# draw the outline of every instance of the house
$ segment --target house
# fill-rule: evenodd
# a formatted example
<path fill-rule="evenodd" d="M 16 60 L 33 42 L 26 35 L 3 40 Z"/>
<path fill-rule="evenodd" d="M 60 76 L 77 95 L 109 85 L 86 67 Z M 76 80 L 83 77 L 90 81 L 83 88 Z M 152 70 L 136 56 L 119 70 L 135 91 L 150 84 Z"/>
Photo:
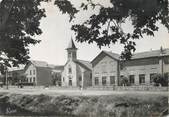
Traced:
<path fill-rule="evenodd" d="M 62 74 L 62 86 L 65 87 L 79 87 L 84 88 L 90 86 L 92 86 L 92 66 L 90 62 L 88 61 L 81 60 L 77 59 L 77 49 L 72 39 L 71 40 L 69 44 L 67 50 L 66 48 L 67 52 L 67 61 L 65 65 L 64 64 L 64 68 Z"/>
<path fill-rule="evenodd" d="M 14 70 L 9 70 L 7 74 L 8 81 L 8 85 L 13 85 L 17 84 L 17 83 L 22 81 L 23 83 L 25 79 L 24 78 L 25 74 L 24 76 L 24 69 L 12 69 Z"/>
<path fill-rule="evenodd" d="M 151 85 L 153 81 L 153 75 L 158 74 L 165 74 L 165 73 L 169 74 L 169 49 L 163 49 L 161 48 L 160 50 L 156 50 L 138 53 L 134 54 L 131 59 L 132 60 L 124 61 L 120 59 L 120 55 L 117 54 L 109 51 L 103 51 L 97 56 L 92 60 L 92 70 L 93 74 L 92 81 L 92 86 L 107 86 L 120 85 L 120 82 L 119 82 L 121 78 L 125 77 L 129 78 L 129 80 L 130 84 L 135 85 Z"/>
<path fill-rule="evenodd" d="M 30 61 L 25 67 L 25 73 L 27 80 L 28 83 L 33 83 L 35 85 L 52 85 L 52 78 L 51 69 L 52 69 L 50 65 L 46 62 L 42 61 Z"/>

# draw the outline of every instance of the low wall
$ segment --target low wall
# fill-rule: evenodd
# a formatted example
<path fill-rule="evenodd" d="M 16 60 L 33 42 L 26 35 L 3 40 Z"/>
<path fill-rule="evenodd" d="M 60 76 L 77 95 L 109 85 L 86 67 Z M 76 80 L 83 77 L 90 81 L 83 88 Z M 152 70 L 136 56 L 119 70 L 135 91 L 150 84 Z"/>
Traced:
<path fill-rule="evenodd" d="M 101 86 L 103 87 L 99 86 L 94 86 L 90 87 L 84 88 L 84 90 L 107 90 L 122 91 L 168 91 L 169 89 L 169 87 L 165 87 L 151 86 Z M 45 88 L 49 89 L 53 89 L 51 90 L 56 89 L 56 90 L 59 89 L 64 89 L 75 90 L 79 90 L 82 88 L 76 87 L 65 87 L 51 86 L 47 87 L 43 86 L 25 86 L 22 88 L 31 89 L 47 89 Z M 9 86 L 9 88 L 15 88 L 18 86 Z M 4 88 L 6 87 L 5 85 Z"/>
<path fill-rule="evenodd" d="M 93 87 L 88 87 L 87 90 L 108 90 L 123 91 L 168 91 L 168 87 L 162 87 L 148 86 L 110 86 L 98 87 L 100 86 L 96 87 L 97 86 Z"/>

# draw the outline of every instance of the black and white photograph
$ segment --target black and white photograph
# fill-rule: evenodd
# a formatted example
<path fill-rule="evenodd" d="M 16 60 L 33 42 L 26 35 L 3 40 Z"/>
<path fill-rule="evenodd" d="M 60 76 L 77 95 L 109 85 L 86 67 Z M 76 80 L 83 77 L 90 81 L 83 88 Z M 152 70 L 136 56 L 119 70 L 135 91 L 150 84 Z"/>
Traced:
<path fill-rule="evenodd" d="M 169 79 L 169 0 L 0 0 L 0 117 L 80 117 L 169 117 L 168 108 L 169 110 L 169 94 L 168 89 Z"/>

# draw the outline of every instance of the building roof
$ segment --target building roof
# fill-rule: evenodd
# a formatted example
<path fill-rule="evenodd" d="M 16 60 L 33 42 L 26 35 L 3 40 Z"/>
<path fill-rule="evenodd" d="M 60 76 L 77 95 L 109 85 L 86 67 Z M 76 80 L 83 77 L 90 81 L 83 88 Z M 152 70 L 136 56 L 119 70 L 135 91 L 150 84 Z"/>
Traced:
<path fill-rule="evenodd" d="M 134 54 L 133 55 L 131 59 L 136 59 L 145 58 L 156 57 L 165 56 L 169 56 L 169 48 L 166 49 L 158 50 L 147 51 Z"/>
<path fill-rule="evenodd" d="M 52 64 L 48 64 L 48 67 L 54 69 L 55 67 L 56 66 Z"/>
<path fill-rule="evenodd" d="M 12 67 L 10 68 L 9 66 L 8 71 L 10 71 L 23 70 L 25 66 L 26 65 L 20 65 L 17 67 Z"/>
<path fill-rule="evenodd" d="M 169 56 L 169 48 L 163 49 L 162 48 L 158 50 L 155 50 L 143 52 L 133 54 L 133 55 L 131 59 L 136 59 L 147 58 L 156 57 L 165 56 Z M 112 59 L 119 60 L 120 60 L 120 55 L 112 52 L 110 51 L 103 51 L 93 59 L 91 63 L 95 66 L 99 61 L 103 59 L 103 57 L 107 56 L 106 55 L 112 58 Z"/>
<path fill-rule="evenodd" d="M 90 61 L 78 60 L 79 59 L 75 60 L 76 63 L 85 68 L 89 70 L 92 70 L 92 63 L 91 65 Z"/>
<path fill-rule="evenodd" d="M 64 68 L 64 66 L 60 66 L 62 65 L 58 66 L 55 66 L 54 69 L 57 70 L 63 70 Z"/>
<path fill-rule="evenodd" d="M 73 39 L 72 38 L 71 41 L 70 41 L 68 46 L 67 49 L 77 49 L 74 43 Z"/>
<path fill-rule="evenodd" d="M 110 51 L 102 51 L 105 53 L 110 56 L 110 57 L 115 59 L 118 60 L 120 59 L 120 55 L 112 52 Z"/>
<path fill-rule="evenodd" d="M 92 63 L 93 67 L 94 66 L 106 56 L 108 56 L 113 59 L 118 60 L 116 61 L 120 60 L 120 55 L 112 52 L 110 51 L 101 51 L 103 52 L 99 52 L 101 53 L 99 54 L 93 59 L 91 63 Z"/>
<path fill-rule="evenodd" d="M 44 61 L 39 61 L 31 60 L 30 62 L 37 67 L 49 67 L 48 63 Z"/>

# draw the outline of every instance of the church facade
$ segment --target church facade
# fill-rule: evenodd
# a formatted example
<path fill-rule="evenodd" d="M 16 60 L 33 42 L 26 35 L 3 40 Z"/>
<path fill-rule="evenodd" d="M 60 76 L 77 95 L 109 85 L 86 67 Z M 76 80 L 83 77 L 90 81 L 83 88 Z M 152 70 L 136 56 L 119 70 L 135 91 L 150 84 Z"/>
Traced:
<path fill-rule="evenodd" d="M 65 87 L 78 87 L 83 88 L 87 87 L 92 86 L 92 66 L 90 62 L 88 61 L 81 60 L 77 59 L 77 49 L 72 39 L 69 44 L 67 50 L 66 48 L 67 52 L 67 61 L 62 72 L 62 86 Z"/>

